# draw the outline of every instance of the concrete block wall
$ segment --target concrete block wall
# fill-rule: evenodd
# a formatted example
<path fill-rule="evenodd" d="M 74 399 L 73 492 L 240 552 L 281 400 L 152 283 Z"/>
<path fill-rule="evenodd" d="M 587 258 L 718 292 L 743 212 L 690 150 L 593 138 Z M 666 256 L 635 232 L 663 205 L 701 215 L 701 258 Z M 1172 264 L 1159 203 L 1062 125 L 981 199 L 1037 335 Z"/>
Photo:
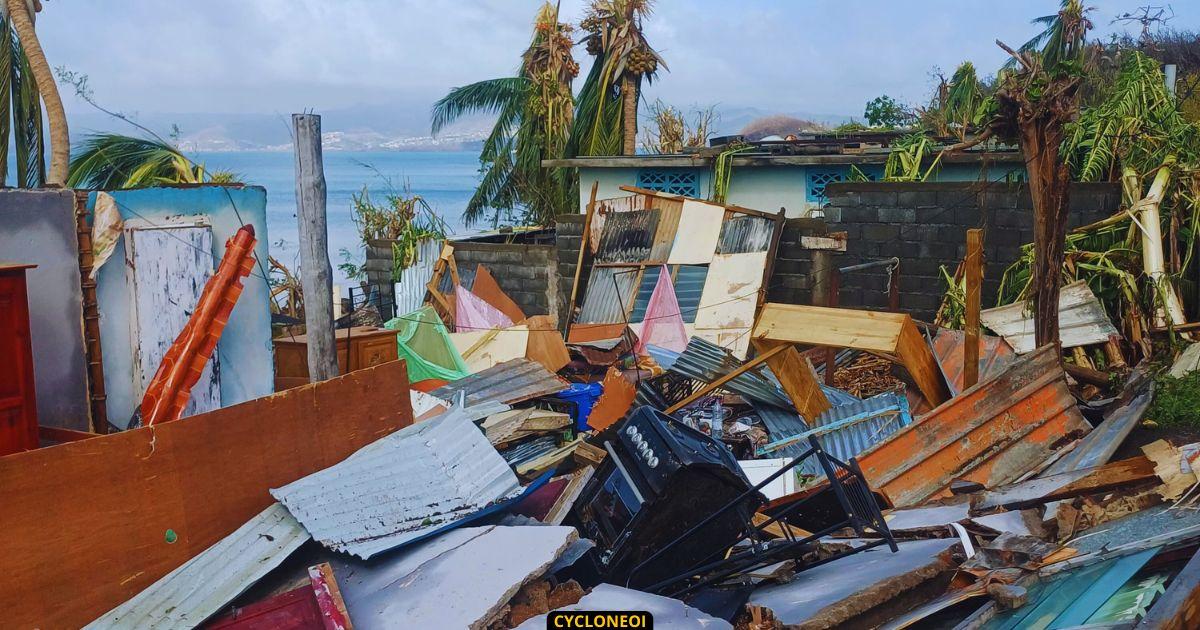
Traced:
<path fill-rule="evenodd" d="M 559 289 L 559 313 L 567 313 L 567 308 L 566 304 L 570 297 L 578 260 L 579 249 L 582 243 L 582 238 L 584 215 L 576 214 L 565 214 L 557 217 L 556 222 L 556 248 Z"/>
<path fill-rule="evenodd" d="M 928 321 L 934 317 L 945 288 L 939 269 L 943 266 L 952 274 L 964 256 L 966 229 L 983 227 L 986 259 L 982 302 L 985 309 L 995 305 L 1002 272 L 1020 256 L 1020 246 L 1033 241 L 1033 216 L 1031 196 L 1026 184 L 965 182 L 941 183 L 832 183 L 826 190 L 829 202 L 824 215 L 830 231 L 848 232 L 847 252 L 834 257 L 834 264 L 842 267 L 881 258 L 900 257 L 900 308 Z M 1079 226 L 1110 216 L 1119 209 L 1120 191 L 1116 184 L 1073 184 L 1070 197 L 1070 226 Z M 887 303 L 887 270 L 880 269 L 846 274 L 841 281 L 840 304 L 853 307 L 884 308 Z"/>
<path fill-rule="evenodd" d="M 463 242 L 453 243 L 455 260 L 464 286 L 471 286 L 477 265 L 482 264 L 487 267 L 501 288 L 516 302 L 527 316 L 548 314 L 559 316 L 559 287 L 558 252 L 556 246 Z"/>

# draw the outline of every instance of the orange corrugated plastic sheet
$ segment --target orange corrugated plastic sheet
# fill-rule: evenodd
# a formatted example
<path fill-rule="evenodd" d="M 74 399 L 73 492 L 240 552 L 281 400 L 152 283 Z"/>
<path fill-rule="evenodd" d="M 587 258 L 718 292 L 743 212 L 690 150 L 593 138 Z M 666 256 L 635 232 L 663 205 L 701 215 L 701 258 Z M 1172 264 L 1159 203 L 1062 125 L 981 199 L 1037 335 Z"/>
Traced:
<path fill-rule="evenodd" d="M 245 225 L 226 243 L 226 251 L 215 274 L 207 282 L 190 319 L 165 355 L 145 394 L 141 405 L 142 423 L 146 426 L 179 419 L 190 397 L 191 390 L 198 381 L 206 364 L 214 350 L 231 313 L 244 288 L 241 279 L 249 275 L 254 265 L 253 249 L 256 243 L 253 226 Z"/>

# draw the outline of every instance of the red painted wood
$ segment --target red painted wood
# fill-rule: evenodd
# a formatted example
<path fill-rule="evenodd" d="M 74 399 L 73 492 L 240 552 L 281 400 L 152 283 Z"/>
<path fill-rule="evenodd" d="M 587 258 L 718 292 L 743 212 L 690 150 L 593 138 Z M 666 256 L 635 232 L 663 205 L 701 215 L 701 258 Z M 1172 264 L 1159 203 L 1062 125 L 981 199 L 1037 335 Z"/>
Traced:
<path fill-rule="evenodd" d="M 28 307 L 28 300 L 24 266 L 0 266 L 0 358 L 0 393 L 0 455 L 38 448 L 38 430 Z"/>
<path fill-rule="evenodd" d="M 204 626 L 210 630 L 324 630 L 325 626 L 320 609 L 311 586 L 306 586 L 242 607 L 236 608 L 230 613 Z"/>

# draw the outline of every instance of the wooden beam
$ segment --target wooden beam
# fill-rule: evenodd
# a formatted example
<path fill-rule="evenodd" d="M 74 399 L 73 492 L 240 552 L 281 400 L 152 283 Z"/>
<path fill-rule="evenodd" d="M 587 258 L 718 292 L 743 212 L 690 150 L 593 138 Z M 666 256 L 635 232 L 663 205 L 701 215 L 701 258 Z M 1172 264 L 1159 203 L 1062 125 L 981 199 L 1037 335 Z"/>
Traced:
<path fill-rule="evenodd" d="M 768 303 L 763 307 L 752 333 L 752 339 L 807 345 L 849 348 L 868 351 L 894 353 L 930 404 L 936 406 L 949 399 L 949 392 L 931 350 L 910 316 L 906 314 L 774 303 Z"/>
<path fill-rule="evenodd" d="M 967 250 L 965 262 L 965 311 L 964 376 L 963 389 L 969 388 L 977 383 L 979 374 L 980 326 L 979 320 L 983 263 L 983 229 L 968 229 L 966 242 Z"/>
<path fill-rule="evenodd" d="M 687 198 L 681 195 L 652 190 L 626 185 L 622 185 L 618 188 L 623 191 L 655 198 L 659 198 L 680 201 Z M 775 219 L 777 215 L 772 213 L 762 211 L 729 204 L 720 204 L 715 202 L 697 199 L 697 201 L 702 201 L 709 204 L 719 206 L 729 211 L 769 219 Z"/>
<path fill-rule="evenodd" d="M 574 320 L 574 309 L 577 298 L 581 276 L 587 254 L 590 250 L 590 231 L 594 216 L 599 182 L 597 180 L 593 182 L 590 194 L 590 199 L 587 205 L 583 226 L 581 242 L 569 300 L 563 320 L 564 328 L 564 336 L 569 329 Z"/>
<path fill-rule="evenodd" d="M 78 628 L 109 611 L 237 529 L 275 501 L 268 492 L 341 461 L 360 448 L 413 422 L 405 362 L 393 361 L 347 375 L 172 422 L 0 457 L 0 486 L 3 496 L 0 511 L 0 558 L 7 578 L 0 599 L 7 627 Z"/>
<path fill-rule="evenodd" d="M 292 114 L 296 163 L 296 193 L 301 265 L 301 281 L 305 298 L 305 315 L 310 382 L 323 381 L 337 376 L 338 370 L 333 319 L 332 271 L 328 255 L 328 238 L 326 208 L 326 184 L 323 172 L 323 162 L 321 142 L 321 117 L 314 114 Z"/>
<path fill-rule="evenodd" d="M 738 376 L 755 368 L 769 359 L 773 356 L 786 350 L 787 345 L 781 344 L 764 352 L 760 352 L 758 356 L 748 361 L 737 368 L 705 385 L 678 403 L 668 408 L 665 412 L 669 415 L 691 404 L 697 400 L 711 393 Z"/>
<path fill-rule="evenodd" d="M 767 355 L 767 365 L 778 380 L 791 401 L 795 410 L 807 421 L 811 423 L 821 414 L 832 406 L 821 388 L 811 364 L 791 343 L 774 343 L 755 339 L 751 340 L 757 351 Z M 774 351 L 783 348 L 781 352 Z"/>

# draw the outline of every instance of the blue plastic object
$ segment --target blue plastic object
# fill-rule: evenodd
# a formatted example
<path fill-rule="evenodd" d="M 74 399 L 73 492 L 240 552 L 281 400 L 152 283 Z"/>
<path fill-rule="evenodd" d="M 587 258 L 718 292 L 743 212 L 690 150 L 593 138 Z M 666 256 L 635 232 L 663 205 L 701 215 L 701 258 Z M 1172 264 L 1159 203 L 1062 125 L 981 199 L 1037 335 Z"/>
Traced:
<path fill-rule="evenodd" d="M 576 429 L 580 431 L 588 430 L 587 420 L 596 401 L 604 390 L 599 383 L 572 383 L 569 388 L 556 394 L 554 398 L 572 405 L 571 416 L 575 423 Z"/>

